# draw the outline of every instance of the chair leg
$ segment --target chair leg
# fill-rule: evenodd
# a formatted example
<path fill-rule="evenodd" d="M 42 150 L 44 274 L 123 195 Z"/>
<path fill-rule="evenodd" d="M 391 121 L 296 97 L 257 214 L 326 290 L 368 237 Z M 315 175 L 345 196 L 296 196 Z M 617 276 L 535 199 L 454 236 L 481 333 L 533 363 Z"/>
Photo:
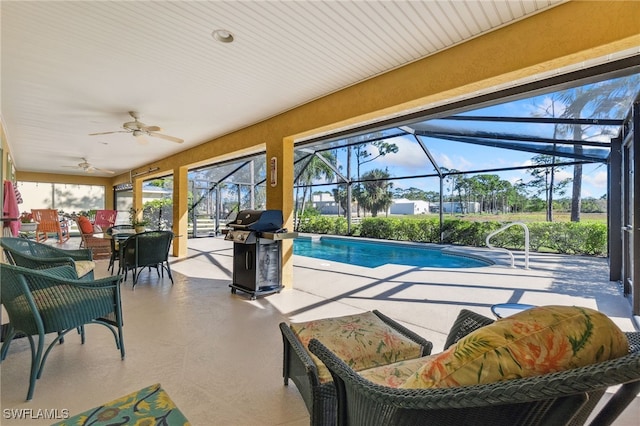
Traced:
<path fill-rule="evenodd" d="M 33 396 L 35 390 L 36 380 L 39 376 L 41 369 L 41 365 L 42 353 L 44 345 L 44 334 L 40 333 L 38 340 L 38 345 L 36 350 L 32 336 L 28 336 L 31 348 L 32 356 L 32 362 L 30 376 L 30 382 L 27 396 L 27 400 L 31 400 Z"/>
<path fill-rule="evenodd" d="M 163 267 L 166 267 L 166 269 L 169 277 L 173 285 L 173 283 L 174 283 L 172 275 L 170 268 L 170 265 L 168 261 L 166 261 L 165 263 L 164 261 Z M 165 265 L 166 263 L 166 266 Z"/>
<path fill-rule="evenodd" d="M 11 342 L 15 336 L 16 332 L 14 328 L 12 327 L 10 323 L 8 324 L 9 330 L 5 336 L 5 339 L 0 350 L 0 361 L 5 359 Z"/>

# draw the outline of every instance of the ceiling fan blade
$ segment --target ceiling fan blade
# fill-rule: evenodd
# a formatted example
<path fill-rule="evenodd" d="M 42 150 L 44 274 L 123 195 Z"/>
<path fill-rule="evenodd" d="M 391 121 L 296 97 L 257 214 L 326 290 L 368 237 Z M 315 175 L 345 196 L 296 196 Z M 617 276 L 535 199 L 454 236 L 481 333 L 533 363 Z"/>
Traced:
<path fill-rule="evenodd" d="M 150 137 L 151 136 L 160 138 L 177 143 L 182 143 L 185 141 L 184 140 L 179 138 L 162 134 L 154 132 L 149 132 Z"/>
<path fill-rule="evenodd" d="M 141 134 L 139 135 L 134 135 L 134 136 L 139 144 L 144 145 L 148 144 L 148 139 L 143 135 L 145 134 Z"/>
<path fill-rule="evenodd" d="M 93 133 L 89 134 L 89 136 L 104 135 L 108 134 L 121 133 L 128 133 L 128 131 L 123 130 L 121 131 L 115 131 L 105 132 Z"/>
<path fill-rule="evenodd" d="M 110 170 L 94 167 L 93 169 L 96 171 L 109 174 L 114 174 L 115 172 Z"/>
<path fill-rule="evenodd" d="M 164 130 L 158 126 L 144 126 L 143 129 L 144 131 L 149 132 L 160 132 Z"/>

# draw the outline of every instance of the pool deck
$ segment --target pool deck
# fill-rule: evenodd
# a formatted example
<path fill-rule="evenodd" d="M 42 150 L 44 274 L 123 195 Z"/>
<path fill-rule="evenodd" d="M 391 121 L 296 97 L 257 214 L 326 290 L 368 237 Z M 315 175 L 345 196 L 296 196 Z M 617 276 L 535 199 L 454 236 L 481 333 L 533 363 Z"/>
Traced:
<path fill-rule="evenodd" d="M 32 401 L 25 403 L 30 357 L 27 339 L 16 339 L 1 366 L 1 408 L 18 410 L 63 409 L 74 415 L 159 381 L 192 425 L 257 426 L 309 426 L 309 416 L 296 385 L 282 386 L 282 340 L 277 324 L 356 313 L 376 308 L 434 343 L 434 353 L 442 350 L 446 334 L 460 310 L 466 308 L 487 316 L 494 303 L 515 302 L 534 304 L 574 304 L 595 308 L 607 314 L 626 332 L 636 328 L 628 300 L 623 297 L 617 283 L 608 282 L 607 259 L 532 253 L 530 270 L 524 269 L 521 254 L 516 256 L 516 268 L 510 268 L 508 255 L 474 248 L 473 253 L 489 255 L 497 261 L 495 266 L 463 269 L 420 268 L 395 265 L 367 268 L 294 255 L 293 288 L 253 300 L 241 292 L 232 295 L 230 287 L 233 265 L 233 243 L 217 238 L 189 239 L 188 257 L 170 259 L 175 283 L 158 276 L 155 271 L 143 271 L 134 291 L 131 276 L 121 286 L 127 358 L 121 360 L 111 334 L 101 327 L 87 326 L 87 343 L 81 346 L 79 337 L 72 333 L 50 355 Z M 635 426 L 640 415 L 640 397 L 636 399 L 613 425 Z M 54 420 L 5 418 L 0 421 L 4 425 L 50 425 Z M 108 260 L 99 260 L 96 272 L 98 277 L 108 275 Z M 79 238 L 73 238 L 63 247 L 78 248 Z"/>
<path fill-rule="evenodd" d="M 609 281 L 607 258 L 530 253 L 529 269 L 524 269 L 524 256 L 522 252 L 515 252 L 515 267 L 511 268 L 511 260 L 507 253 L 481 248 L 451 247 L 447 250 L 489 258 L 496 264 L 486 267 L 449 269 L 405 266 L 389 264 L 374 269 L 296 255 L 294 259 L 293 288 L 261 298 L 252 303 L 274 305 L 289 321 L 297 322 L 326 317 L 344 315 L 375 309 L 379 310 L 432 341 L 436 350 L 441 349 L 449 329 L 460 310 L 465 308 L 492 318 L 491 306 L 498 303 L 521 303 L 535 305 L 577 305 L 596 309 L 608 315 L 624 331 L 640 330 L 638 319 L 631 314 L 630 300 L 624 297 L 618 283 Z M 212 263 L 232 277 L 232 244 L 219 238 L 190 239 L 190 258 L 174 262 L 172 268 L 179 272 L 189 264 L 186 274 L 194 270 L 192 262 Z"/>

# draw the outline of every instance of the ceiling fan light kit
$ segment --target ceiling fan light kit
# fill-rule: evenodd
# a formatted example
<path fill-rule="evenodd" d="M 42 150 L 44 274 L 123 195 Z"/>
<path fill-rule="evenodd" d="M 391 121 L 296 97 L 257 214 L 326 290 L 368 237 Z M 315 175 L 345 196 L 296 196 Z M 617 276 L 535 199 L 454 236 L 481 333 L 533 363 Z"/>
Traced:
<path fill-rule="evenodd" d="M 109 170 L 95 167 L 92 164 L 88 162 L 86 158 L 82 158 L 82 162 L 79 163 L 75 166 L 62 166 L 64 167 L 78 169 L 82 170 L 86 173 L 91 173 L 98 172 L 110 174 L 114 174 L 116 172 Z"/>
<path fill-rule="evenodd" d="M 130 111 L 129 114 L 135 121 L 125 122 L 122 126 L 123 130 L 94 133 L 88 135 L 93 136 L 120 133 L 130 133 L 137 138 L 140 143 L 146 143 L 146 139 L 142 138 L 144 136 L 149 136 L 167 140 L 176 143 L 184 143 L 183 139 L 159 133 L 163 131 L 161 127 L 157 126 L 149 126 L 139 121 L 139 114 L 134 111 Z"/>

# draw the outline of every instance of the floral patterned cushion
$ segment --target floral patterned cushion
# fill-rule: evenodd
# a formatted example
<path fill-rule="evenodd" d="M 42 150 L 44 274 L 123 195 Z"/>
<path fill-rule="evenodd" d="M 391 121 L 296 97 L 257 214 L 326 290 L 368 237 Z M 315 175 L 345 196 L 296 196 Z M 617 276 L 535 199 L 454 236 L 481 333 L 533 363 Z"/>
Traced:
<path fill-rule="evenodd" d="M 628 342 L 625 335 L 607 316 L 589 308 L 566 306 L 541 306 L 504 318 L 471 333 L 444 352 L 433 356 L 400 387 L 413 388 L 452 387 L 488 383 L 502 380 L 527 377 L 579 367 L 623 356 L 628 353 Z"/>
<path fill-rule="evenodd" d="M 293 332 L 306 349 L 310 340 L 316 338 L 343 360 L 354 370 L 358 371 L 407 359 L 418 358 L 421 354 L 423 349 L 420 345 L 405 337 L 384 322 L 372 312 L 340 317 L 322 319 L 290 325 Z M 320 382 L 325 383 L 333 380 L 328 370 L 317 357 L 309 352 L 317 368 Z"/>
<path fill-rule="evenodd" d="M 379 366 L 357 372 L 362 377 L 371 382 L 384 386 L 396 388 L 401 386 L 405 381 L 423 366 L 436 356 L 431 355 L 418 358 L 400 361 L 395 363 Z"/>

